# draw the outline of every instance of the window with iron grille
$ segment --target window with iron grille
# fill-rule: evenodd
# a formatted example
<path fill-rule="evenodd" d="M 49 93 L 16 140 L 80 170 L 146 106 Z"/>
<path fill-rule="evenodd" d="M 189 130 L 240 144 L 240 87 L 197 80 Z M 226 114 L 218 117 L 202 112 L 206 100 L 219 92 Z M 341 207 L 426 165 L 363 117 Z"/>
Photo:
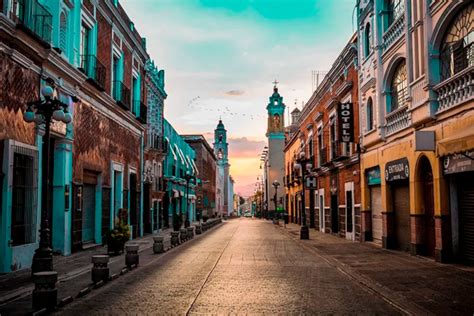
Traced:
<path fill-rule="evenodd" d="M 391 89 L 391 97 L 390 112 L 394 111 L 405 106 L 407 97 L 407 74 L 406 65 L 403 60 L 398 66 L 394 73 L 392 78 Z"/>
<path fill-rule="evenodd" d="M 471 4 L 458 14 L 447 31 L 444 38 L 441 51 L 441 79 L 445 80 L 453 76 L 463 70 L 474 65 L 474 4 Z"/>
<path fill-rule="evenodd" d="M 389 5 L 389 25 L 390 25 L 400 17 L 404 14 L 405 7 L 404 6 L 404 0 L 390 0 Z"/>
<path fill-rule="evenodd" d="M 36 227 L 37 205 L 37 154 L 34 150 L 18 146 L 12 146 L 13 151 L 12 174 L 12 199 L 11 218 L 12 222 L 11 227 L 11 235 L 12 245 L 15 246 L 33 243 L 36 241 Z"/>

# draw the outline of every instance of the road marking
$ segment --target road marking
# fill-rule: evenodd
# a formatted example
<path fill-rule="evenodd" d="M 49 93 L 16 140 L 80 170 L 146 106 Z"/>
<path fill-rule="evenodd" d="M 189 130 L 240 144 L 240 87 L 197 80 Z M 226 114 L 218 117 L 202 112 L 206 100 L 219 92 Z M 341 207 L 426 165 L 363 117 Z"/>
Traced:
<path fill-rule="evenodd" d="M 223 254 L 226 250 L 228 246 L 233 238 L 236 232 L 240 226 L 240 221 L 237 227 L 236 227 L 219 256 L 212 268 L 208 273 L 204 281 L 200 287 L 198 292 L 189 306 L 187 310 L 185 315 L 189 315 L 190 312 L 194 306 L 194 305 L 201 293 L 204 287 L 208 281 L 211 274 L 212 274 L 220 260 Z"/>

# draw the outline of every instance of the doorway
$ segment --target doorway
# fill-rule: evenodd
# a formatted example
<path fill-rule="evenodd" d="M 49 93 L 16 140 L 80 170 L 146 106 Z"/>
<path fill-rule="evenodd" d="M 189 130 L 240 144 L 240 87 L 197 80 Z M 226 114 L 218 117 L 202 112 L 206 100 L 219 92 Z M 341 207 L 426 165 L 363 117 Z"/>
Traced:
<path fill-rule="evenodd" d="M 331 197 L 331 227 L 332 233 L 338 233 L 339 231 L 339 218 L 338 201 L 337 194 L 332 194 Z"/>
<path fill-rule="evenodd" d="M 426 255 L 430 257 L 435 257 L 435 229 L 434 206 L 434 199 L 433 176 L 432 169 L 429 161 L 424 155 L 420 160 L 420 167 L 419 167 L 424 210 L 425 224 L 424 236 Z"/>
<path fill-rule="evenodd" d="M 355 240 L 354 225 L 354 199 L 353 194 L 354 186 L 353 182 L 350 182 L 345 184 L 345 194 L 346 206 L 345 213 L 346 235 L 346 239 L 353 240 Z"/>

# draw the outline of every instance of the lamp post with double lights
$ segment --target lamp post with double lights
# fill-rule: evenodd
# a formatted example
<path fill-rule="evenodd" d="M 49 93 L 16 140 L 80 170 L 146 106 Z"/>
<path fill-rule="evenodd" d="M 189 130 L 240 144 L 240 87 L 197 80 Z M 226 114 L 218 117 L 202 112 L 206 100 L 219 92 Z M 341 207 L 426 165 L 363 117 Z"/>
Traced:
<path fill-rule="evenodd" d="M 309 229 L 306 222 L 306 217 L 305 194 L 305 177 L 307 173 L 311 170 L 312 166 L 309 159 L 307 159 L 304 151 L 301 151 L 294 165 L 294 170 L 299 172 L 298 173 L 301 177 L 303 185 L 302 188 L 302 223 L 300 231 L 300 239 L 309 239 Z"/>
<path fill-rule="evenodd" d="M 190 226 L 190 222 L 189 217 L 190 217 L 189 210 L 189 190 L 190 182 L 195 179 L 195 176 L 193 175 L 188 171 L 187 171 L 184 178 L 185 178 L 186 182 L 186 191 L 187 189 L 186 196 L 186 217 L 184 225 L 185 225 L 185 228 L 188 228 Z"/>
<path fill-rule="evenodd" d="M 27 108 L 23 115 L 24 121 L 28 123 L 34 122 L 39 125 L 44 123 L 45 133 L 43 137 L 42 155 L 43 165 L 41 209 L 40 239 L 38 248 L 36 250 L 33 258 L 31 270 L 32 274 L 45 271 L 53 271 L 53 263 L 51 243 L 49 216 L 49 185 L 50 181 L 49 176 L 50 152 L 50 126 L 53 121 L 58 121 L 67 124 L 72 121 L 72 117 L 68 110 L 68 105 L 64 103 L 55 97 L 53 87 L 46 85 L 41 89 L 42 99 L 27 103 Z M 74 96 L 72 101 L 77 102 L 77 100 Z"/>

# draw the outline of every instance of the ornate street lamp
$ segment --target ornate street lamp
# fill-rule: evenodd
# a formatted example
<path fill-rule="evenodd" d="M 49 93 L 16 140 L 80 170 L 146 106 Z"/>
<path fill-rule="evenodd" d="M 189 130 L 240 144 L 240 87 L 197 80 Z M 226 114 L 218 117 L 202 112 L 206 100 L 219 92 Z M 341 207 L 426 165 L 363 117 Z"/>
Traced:
<path fill-rule="evenodd" d="M 189 185 L 191 181 L 191 180 L 195 179 L 194 175 L 191 175 L 191 174 L 188 170 L 185 175 L 186 185 L 187 192 L 186 195 L 186 215 L 185 224 L 185 228 L 187 228 L 190 226 L 190 222 L 189 217 L 190 217 L 189 212 Z"/>
<path fill-rule="evenodd" d="M 27 109 L 23 115 L 24 121 L 28 123 L 34 122 L 39 125 L 44 123 L 45 129 L 45 133 L 43 137 L 43 161 L 42 194 L 41 220 L 40 237 L 39 247 L 35 251 L 31 269 L 33 274 L 37 272 L 48 271 L 53 271 L 53 264 L 49 224 L 48 220 L 49 212 L 48 208 L 49 192 L 49 185 L 50 181 L 49 177 L 50 143 L 50 126 L 53 120 L 62 122 L 67 124 L 72 121 L 72 117 L 68 110 L 68 105 L 62 102 L 58 99 L 54 97 L 54 89 L 50 86 L 46 86 L 41 89 L 41 94 L 45 98 L 27 103 Z"/>
<path fill-rule="evenodd" d="M 304 180 L 307 172 L 312 169 L 312 165 L 309 159 L 306 159 L 305 152 L 301 151 L 297 159 L 297 163 L 294 164 L 294 168 L 301 176 L 303 185 L 302 188 L 302 223 L 300 231 L 300 239 L 309 239 L 309 229 L 306 224 L 305 195 L 305 187 Z M 303 168 L 304 165 L 304 170 Z"/>
<path fill-rule="evenodd" d="M 277 180 L 274 180 L 274 182 L 272 184 L 275 189 L 274 200 L 275 210 L 273 216 L 273 222 L 276 223 L 277 223 L 277 191 L 280 184 Z"/>

